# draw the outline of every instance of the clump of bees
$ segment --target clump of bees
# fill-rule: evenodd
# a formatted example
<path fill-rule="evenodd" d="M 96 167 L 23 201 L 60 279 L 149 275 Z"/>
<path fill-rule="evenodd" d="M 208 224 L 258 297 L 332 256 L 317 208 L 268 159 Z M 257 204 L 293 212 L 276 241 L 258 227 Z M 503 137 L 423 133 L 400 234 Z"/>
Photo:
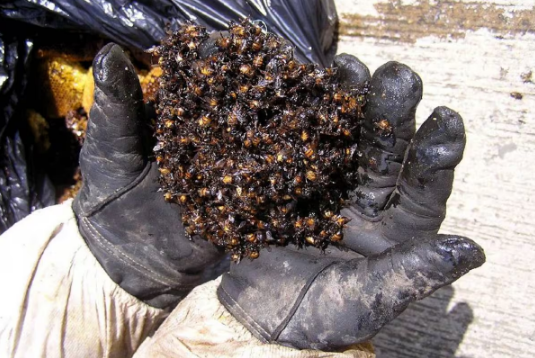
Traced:
<path fill-rule="evenodd" d="M 321 68 L 317 65 L 299 63 L 293 56 L 293 49 L 286 41 L 245 18 L 242 22 L 230 22 L 228 33 L 210 37 L 204 28 L 189 22 L 169 36 L 156 51 L 162 71 L 158 97 L 155 157 L 159 165 L 161 187 L 166 200 L 177 203 L 184 208 L 182 219 L 188 235 L 202 237 L 230 252 L 232 260 L 237 261 L 245 257 L 256 259 L 262 247 L 292 243 L 300 247 L 311 245 L 322 249 L 343 239 L 343 227 L 349 220 L 339 214 L 357 185 L 358 152 L 357 145 L 362 108 L 365 104 L 367 88 L 348 87 L 341 85 L 336 68 Z"/>

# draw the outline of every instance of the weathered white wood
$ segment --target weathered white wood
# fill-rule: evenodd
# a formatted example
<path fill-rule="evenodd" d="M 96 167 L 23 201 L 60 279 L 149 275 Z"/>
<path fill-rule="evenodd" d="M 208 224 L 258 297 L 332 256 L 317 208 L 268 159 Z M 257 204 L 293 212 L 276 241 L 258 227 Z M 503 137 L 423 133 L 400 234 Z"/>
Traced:
<path fill-rule="evenodd" d="M 448 204 L 448 216 L 441 231 L 471 237 L 484 247 L 487 255 L 487 263 L 449 287 L 414 305 L 396 321 L 389 325 L 374 339 L 381 357 L 535 357 L 535 228 L 535 84 L 527 79 L 527 74 L 532 70 L 535 83 L 535 14 L 534 0 L 493 0 L 482 3 L 450 1 L 446 6 L 469 6 L 485 5 L 479 10 L 482 17 L 503 10 L 497 18 L 503 17 L 504 24 L 493 22 L 490 30 L 480 26 L 471 31 L 470 23 L 448 19 L 452 33 L 463 33 L 459 38 L 436 35 L 428 36 L 418 28 L 418 21 L 399 25 L 400 37 L 407 37 L 406 31 L 414 31 L 413 43 L 394 40 L 396 18 L 378 10 L 377 6 L 386 2 L 375 0 L 336 0 L 338 12 L 366 15 L 362 22 L 372 26 L 381 26 L 381 21 L 390 21 L 389 28 L 382 37 L 379 31 L 370 31 L 368 35 L 342 36 L 338 50 L 356 55 L 373 70 L 390 59 L 404 62 L 420 74 L 424 82 L 424 98 L 417 112 L 418 123 L 422 123 L 437 105 L 446 105 L 460 112 L 465 121 L 468 141 L 463 162 L 457 168 L 453 194 Z M 412 0 L 395 2 L 396 6 L 409 5 L 416 7 L 431 4 Z M 523 10 L 520 29 L 509 26 L 518 14 L 517 10 Z M 511 97 L 512 91 L 522 93 L 522 100 Z M 437 6 L 447 1 L 434 1 Z M 445 16 L 443 7 L 439 16 Z"/>

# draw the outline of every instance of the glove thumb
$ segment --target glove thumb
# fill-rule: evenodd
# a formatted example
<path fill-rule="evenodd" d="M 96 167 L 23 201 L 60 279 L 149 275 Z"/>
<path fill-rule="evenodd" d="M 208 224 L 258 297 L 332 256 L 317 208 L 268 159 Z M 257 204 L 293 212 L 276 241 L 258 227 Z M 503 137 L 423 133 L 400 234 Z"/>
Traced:
<path fill-rule="evenodd" d="M 429 295 L 441 287 L 451 283 L 471 270 L 480 266 L 485 262 L 485 256 L 482 248 L 471 240 L 463 237 L 443 235 L 430 235 L 429 237 L 410 240 L 394 246 L 379 254 L 373 255 L 365 259 L 357 259 L 332 265 L 322 272 L 311 286 L 293 317 L 277 339 L 280 344 L 293 346 L 300 349 L 309 348 L 325 350 L 338 349 L 370 339 L 386 324 L 395 318 L 413 302 Z"/>
<path fill-rule="evenodd" d="M 83 185 L 77 201 L 83 207 L 85 211 L 94 209 L 94 206 L 132 184 L 140 175 L 146 166 L 146 157 L 144 152 L 143 129 L 144 116 L 141 87 L 133 66 L 122 49 L 118 45 L 111 43 L 101 49 L 95 58 L 93 64 L 93 70 L 95 86 L 94 103 L 90 112 L 85 143 L 80 154 L 80 164 L 83 180 Z"/>

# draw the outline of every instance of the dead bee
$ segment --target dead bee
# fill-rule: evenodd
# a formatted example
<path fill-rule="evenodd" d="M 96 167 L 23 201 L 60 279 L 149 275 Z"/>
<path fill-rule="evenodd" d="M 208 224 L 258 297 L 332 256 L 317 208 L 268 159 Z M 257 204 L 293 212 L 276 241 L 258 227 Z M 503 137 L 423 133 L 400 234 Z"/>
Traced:
<path fill-rule="evenodd" d="M 231 126 L 233 126 L 237 124 L 238 122 L 238 113 L 237 115 L 236 111 L 233 111 L 228 115 L 227 119 L 227 123 Z"/>
<path fill-rule="evenodd" d="M 272 51 L 276 51 L 280 46 L 281 45 L 281 41 L 276 37 L 272 35 L 267 39 L 266 43 L 268 52 L 269 51 L 272 52 Z"/>
<path fill-rule="evenodd" d="M 252 35 L 256 36 L 261 35 L 263 31 L 261 27 L 260 26 L 255 24 L 255 25 L 252 26 L 249 31 Z M 263 22 L 260 22 L 260 24 L 263 24 Z M 265 24 L 264 25 L 265 27 Z"/>
<path fill-rule="evenodd" d="M 359 105 L 357 99 L 358 98 L 350 97 L 346 97 L 345 100 L 345 102 L 342 107 L 341 110 L 342 113 L 349 113 L 359 109 Z"/>
<path fill-rule="evenodd" d="M 201 66 L 199 70 L 199 72 L 201 75 L 209 77 L 210 76 L 214 73 L 214 69 L 205 64 L 206 65 Z"/>
<path fill-rule="evenodd" d="M 202 85 L 192 84 L 191 85 L 191 91 L 195 96 L 200 97 L 203 95 L 204 91 L 203 87 Z"/>
<path fill-rule="evenodd" d="M 337 91 L 333 96 L 333 102 L 337 103 L 341 103 L 344 97 L 344 96 L 343 92 L 339 91 Z"/>
<path fill-rule="evenodd" d="M 207 103 L 210 108 L 215 109 L 218 107 L 219 102 L 217 98 L 212 97 L 207 100 Z"/>
<path fill-rule="evenodd" d="M 207 197 L 211 195 L 211 193 L 210 189 L 206 188 L 203 188 L 198 190 L 198 195 L 201 197 Z"/>
<path fill-rule="evenodd" d="M 251 47 L 252 51 L 256 52 L 260 51 L 263 47 L 263 41 L 261 39 L 257 38 L 252 42 Z"/>
<path fill-rule="evenodd" d="M 336 232 L 338 233 L 333 234 L 330 238 L 331 241 L 333 242 L 337 242 L 341 240 L 342 240 L 343 236 L 342 232 L 340 231 Z"/>
<path fill-rule="evenodd" d="M 211 119 L 207 116 L 201 116 L 198 121 L 199 126 L 204 127 L 208 126 L 211 122 Z"/>
<path fill-rule="evenodd" d="M 231 40 L 230 38 L 226 37 L 222 37 L 217 40 L 216 39 L 216 44 L 219 48 L 223 49 L 227 49 L 230 45 L 232 41 Z"/>
<path fill-rule="evenodd" d="M 238 89 L 239 93 L 244 94 L 246 94 L 249 90 L 249 85 L 245 84 L 241 84 Z"/>
<path fill-rule="evenodd" d="M 197 49 L 198 45 L 199 44 L 194 41 L 191 41 L 187 43 L 187 48 L 188 46 L 189 50 L 193 51 Z"/>
<path fill-rule="evenodd" d="M 382 119 L 374 123 L 375 127 L 381 132 L 385 134 L 390 134 L 392 131 L 392 127 L 387 119 Z"/>
<path fill-rule="evenodd" d="M 313 182 L 316 181 L 317 177 L 316 173 L 315 172 L 310 170 L 306 172 L 306 177 L 308 180 Z"/>
<path fill-rule="evenodd" d="M 172 114 L 179 117 L 184 115 L 185 113 L 185 112 L 184 108 L 178 107 L 173 107 L 171 111 Z"/>
<path fill-rule="evenodd" d="M 252 77 L 253 76 L 255 71 L 254 70 L 250 65 L 246 64 L 242 64 L 239 68 L 240 73 L 248 77 Z"/>
<path fill-rule="evenodd" d="M 253 66 L 257 68 L 258 68 L 262 67 L 264 60 L 262 55 L 256 55 L 253 61 Z"/>
<path fill-rule="evenodd" d="M 245 35 L 246 29 L 245 27 L 237 24 L 234 25 L 230 27 L 230 32 L 235 35 L 241 37 L 242 37 Z"/>
<path fill-rule="evenodd" d="M 251 94 L 253 97 L 254 98 L 260 98 L 263 96 L 267 89 L 266 86 L 262 85 L 255 85 L 257 86 L 253 86 L 251 90 Z"/>
<path fill-rule="evenodd" d="M 261 104 L 260 101 L 256 100 L 253 100 L 249 102 L 249 108 L 254 110 L 255 109 L 256 109 L 260 108 Z"/>
<path fill-rule="evenodd" d="M 316 158 L 314 146 L 312 145 L 308 145 L 304 147 L 305 151 L 304 152 L 304 156 L 308 159 L 313 160 Z M 307 177 L 308 179 L 308 175 L 307 173 Z"/>

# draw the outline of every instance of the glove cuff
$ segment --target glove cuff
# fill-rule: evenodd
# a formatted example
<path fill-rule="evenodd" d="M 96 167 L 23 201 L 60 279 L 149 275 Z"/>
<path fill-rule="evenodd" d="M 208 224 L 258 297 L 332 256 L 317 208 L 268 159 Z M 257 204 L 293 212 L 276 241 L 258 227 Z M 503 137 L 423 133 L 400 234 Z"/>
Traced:
<path fill-rule="evenodd" d="M 194 288 L 195 284 L 185 284 L 184 277 L 176 272 L 156 250 L 145 245 L 133 243 L 129 243 L 121 238 L 112 234 L 99 225 L 99 213 L 94 217 L 78 217 L 78 222 L 80 233 L 95 257 L 113 281 L 130 294 L 153 307 L 160 308 L 166 308 L 173 307 Z"/>

